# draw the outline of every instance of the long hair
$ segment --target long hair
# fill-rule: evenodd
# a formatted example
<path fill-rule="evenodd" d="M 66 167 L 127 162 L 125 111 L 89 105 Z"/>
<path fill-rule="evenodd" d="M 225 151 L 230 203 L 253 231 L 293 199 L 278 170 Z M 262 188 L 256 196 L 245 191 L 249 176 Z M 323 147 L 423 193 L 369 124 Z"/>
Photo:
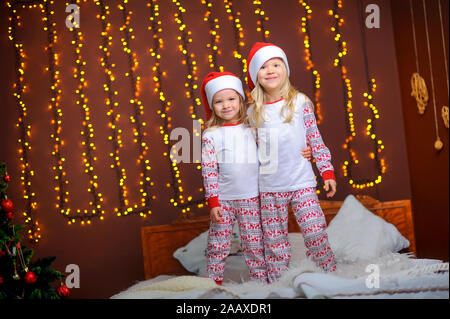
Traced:
<path fill-rule="evenodd" d="M 285 64 L 281 59 L 281 64 L 284 69 L 285 76 L 283 80 L 281 85 L 280 90 L 281 95 L 285 102 L 283 106 L 281 111 L 281 115 L 285 117 L 285 123 L 290 123 L 293 117 L 295 108 L 294 103 L 295 103 L 295 99 L 299 91 L 292 86 L 287 75 L 287 70 Z M 250 121 L 255 127 L 259 127 L 265 120 L 263 115 L 265 110 L 266 96 L 265 92 L 262 86 L 256 80 L 255 88 L 251 91 L 251 95 L 252 101 L 249 103 L 254 105 L 250 116 Z"/>
<path fill-rule="evenodd" d="M 239 97 L 239 105 L 240 105 L 238 122 L 240 122 L 244 124 L 249 124 L 248 120 L 247 111 L 247 106 L 242 97 L 238 92 L 237 94 Z M 206 129 L 213 129 L 219 127 L 223 125 L 224 121 L 223 119 L 216 115 L 216 114 L 213 107 L 212 109 L 212 113 L 210 118 L 206 123 Z"/>

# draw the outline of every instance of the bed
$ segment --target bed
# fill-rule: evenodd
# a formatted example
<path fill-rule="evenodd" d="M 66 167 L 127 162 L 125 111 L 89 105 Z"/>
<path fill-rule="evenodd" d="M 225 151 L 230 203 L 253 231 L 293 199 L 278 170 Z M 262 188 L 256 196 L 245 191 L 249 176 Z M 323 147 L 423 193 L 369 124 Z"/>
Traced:
<path fill-rule="evenodd" d="M 137 283 L 111 298 L 198 298 L 202 299 L 223 298 L 330 298 L 448 298 L 448 263 L 432 259 L 417 259 L 413 218 L 410 200 L 402 200 L 381 202 L 369 196 L 356 196 L 350 195 L 343 201 L 320 201 L 327 221 L 327 232 L 338 263 L 338 271 L 334 274 L 325 274 L 305 257 L 305 250 L 300 231 L 291 210 L 289 214 L 289 237 L 293 250 L 293 255 L 289 270 L 278 283 L 264 286 L 258 283 L 250 282 L 242 275 L 246 270 L 238 249 L 230 254 L 230 266 L 227 258 L 227 268 L 237 267 L 240 271 L 240 280 L 224 280 L 223 286 L 216 286 L 200 268 L 206 264 L 204 256 L 205 243 L 209 224 L 209 216 L 182 215 L 171 224 L 141 227 L 141 233 L 145 280 Z M 183 260 L 183 255 L 194 249 L 196 256 L 191 255 Z M 232 266 L 231 258 L 235 258 L 237 266 Z"/>

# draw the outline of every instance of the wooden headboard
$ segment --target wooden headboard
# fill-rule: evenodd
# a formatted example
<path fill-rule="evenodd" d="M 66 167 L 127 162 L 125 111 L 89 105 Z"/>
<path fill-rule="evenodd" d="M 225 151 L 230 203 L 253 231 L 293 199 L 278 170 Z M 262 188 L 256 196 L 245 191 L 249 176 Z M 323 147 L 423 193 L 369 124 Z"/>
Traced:
<path fill-rule="evenodd" d="M 186 275 L 190 273 L 173 257 L 173 252 L 179 248 L 184 246 L 197 236 L 206 231 L 209 227 L 210 220 L 209 215 L 197 216 L 184 215 L 172 224 L 153 226 L 142 226 L 141 232 L 145 277 L 146 280 L 161 275 Z M 403 236 L 409 240 L 411 246 L 405 251 L 416 253 L 414 229 L 411 206 L 411 200 L 404 200 L 380 202 L 368 196 L 356 196 L 359 201 L 369 210 L 395 226 Z M 320 203 L 328 225 L 338 212 L 344 201 L 331 201 L 325 200 Z M 296 222 L 294 214 L 290 210 L 289 217 L 289 232 L 300 232 L 300 228 Z"/>

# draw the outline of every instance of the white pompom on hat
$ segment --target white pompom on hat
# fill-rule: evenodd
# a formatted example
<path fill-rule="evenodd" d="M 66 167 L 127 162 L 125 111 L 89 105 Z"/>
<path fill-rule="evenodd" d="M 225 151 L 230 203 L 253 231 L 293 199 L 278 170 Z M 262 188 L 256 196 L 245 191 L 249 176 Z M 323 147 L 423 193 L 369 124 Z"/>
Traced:
<path fill-rule="evenodd" d="M 201 86 L 201 95 L 203 102 L 206 115 L 206 120 L 210 119 L 212 112 L 212 101 L 215 94 L 220 91 L 226 89 L 232 89 L 242 96 L 243 100 L 246 98 L 241 80 L 237 76 L 232 73 L 228 72 L 210 72 L 204 79 Z"/>
<path fill-rule="evenodd" d="M 250 51 L 247 61 L 247 83 L 250 90 L 253 90 L 257 81 L 257 75 L 259 70 L 263 65 L 267 61 L 273 58 L 278 58 L 282 59 L 286 66 L 287 72 L 288 77 L 290 73 L 287 57 L 284 51 L 279 47 L 272 43 L 256 42 Z"/>

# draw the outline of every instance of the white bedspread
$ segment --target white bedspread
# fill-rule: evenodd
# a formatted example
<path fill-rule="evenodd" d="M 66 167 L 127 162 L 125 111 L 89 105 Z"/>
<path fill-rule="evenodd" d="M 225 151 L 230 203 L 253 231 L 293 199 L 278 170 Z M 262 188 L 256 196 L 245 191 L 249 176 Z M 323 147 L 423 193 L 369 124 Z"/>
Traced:
<path fill-rule="evenodd" d="M 332 274 L 327 274 L 320 270 L 308 259 L 304 260 L 299 264 L 290 266 L 289 270 L 282 277 L 279 282 L 267 285 L 254 282 L 236 283 L 226 283 L 222 286 L 217 286 L 214 281 L 208 278 L 193 276 L 162 276 L 149 280 L 140 282 L 110 298 L 117 299 L 156 299 L 167 298 L 186 299 L 261 299 L 284 298 L 416 298 L 449 298 L 449 264 L 434 259 L 416 259 L 406 254 L 392 253 L 383 257 L 372 260 L 350 264 L 338 264 L 338 270 Z"/>

